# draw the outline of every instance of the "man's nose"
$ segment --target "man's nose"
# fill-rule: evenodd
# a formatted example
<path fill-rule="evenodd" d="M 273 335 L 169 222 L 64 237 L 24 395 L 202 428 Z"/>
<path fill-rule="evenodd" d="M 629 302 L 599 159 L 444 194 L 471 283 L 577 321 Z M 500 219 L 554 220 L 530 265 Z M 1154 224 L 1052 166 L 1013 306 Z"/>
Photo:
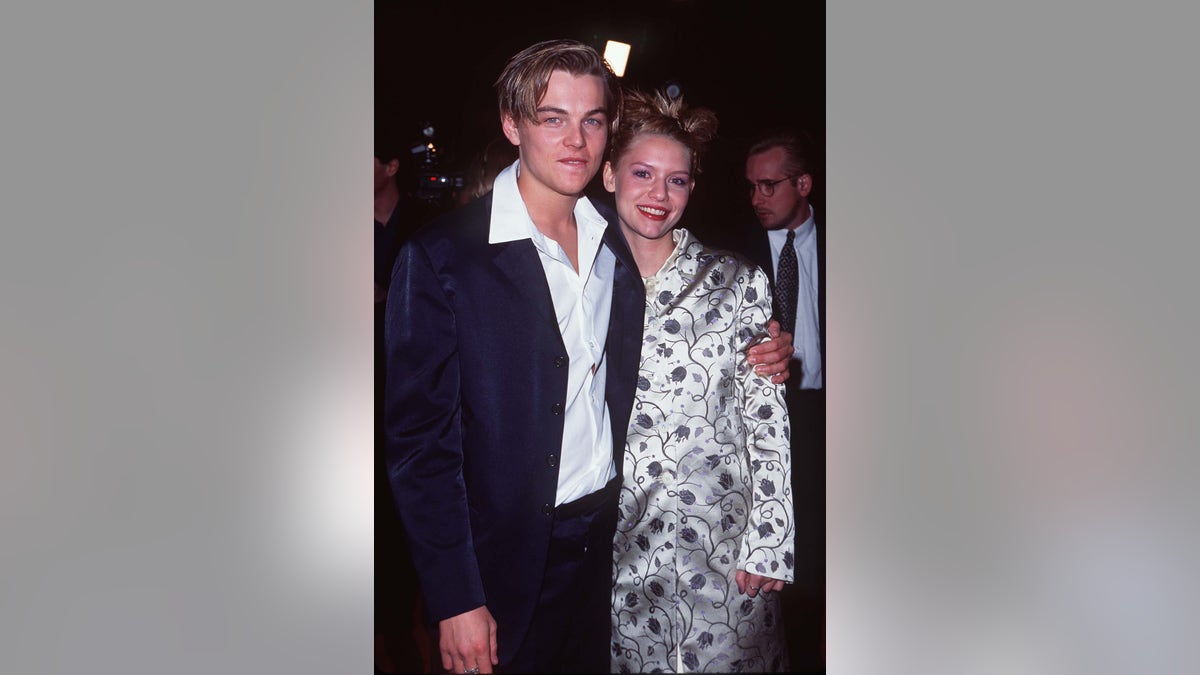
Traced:
<path fill-rule="evenodd" d="M 564 143 L 570 147 L 582 147 L 585 143 L 585 136 L 581 126 L 569 126 L 564 138 Z"/>

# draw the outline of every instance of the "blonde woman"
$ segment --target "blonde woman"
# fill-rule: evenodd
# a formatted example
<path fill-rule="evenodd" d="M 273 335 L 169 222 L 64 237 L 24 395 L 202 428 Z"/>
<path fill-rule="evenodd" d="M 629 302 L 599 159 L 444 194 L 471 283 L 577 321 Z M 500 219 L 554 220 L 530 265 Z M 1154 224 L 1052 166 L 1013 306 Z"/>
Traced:
<path fill-rule="evenodd" d="M 679 99 L 628 91 L 602 176 L 607 190 L 614 193 L 620 226 L 646 288 L 645 320 L 638 383 L 625 446 L 617 531 L 614 541 L 613 672 L 787 671 L 778 591 L 793 579 L 794 537 L 788 418 L 782 387 L 753 372 L 741 356 L 771 320 L 769 278 L 758 267 L 732 253 L 710 249 L 677 224 L 694 189 L 701 149 L 715 135 L 717 120 L 711 110 L 689 108 Z"/>

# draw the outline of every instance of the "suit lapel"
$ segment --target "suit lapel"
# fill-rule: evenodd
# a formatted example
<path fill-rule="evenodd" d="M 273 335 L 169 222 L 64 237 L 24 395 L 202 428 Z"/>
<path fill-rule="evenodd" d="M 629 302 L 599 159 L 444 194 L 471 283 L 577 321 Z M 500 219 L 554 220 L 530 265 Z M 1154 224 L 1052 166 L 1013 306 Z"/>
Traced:
<path fill-rule="evenodd" d="M 773 293 L 775 286 L 775 273 L 767 231 L 755 223 L 750 240 L 750 248 L 748 252 L 752 260 L 758 264 L 768 275 L 771 288 Z"/>
<path fill-rule="evenodd" d="M 615 222 L 615 217 L 609 217 L 609 225 L 604 234 L 604 243 L 613 253 L 617 260 L 614 272 L 613 298 L 606 344 L 609 367 L 606 385 L 606 392 L 614 441 L 614 460 L 618 477 L 623 470 L 624 443 L 627 433 L 641 353 L 645 304 L 645 290 L 638 270 L 626 243 Z"/>
<path fill-rule="evenodd" d="M 491 245 L 494 256 L 492 260 L 500 275 L 514 286 L 516 294 L 528 300 L 528 306 L 534 309 L 538 317 L 549 321 L 557 332 L 558 326 L 552 298 L 539 255 L 532 241 L 528 239 L 523 239 Z"/>

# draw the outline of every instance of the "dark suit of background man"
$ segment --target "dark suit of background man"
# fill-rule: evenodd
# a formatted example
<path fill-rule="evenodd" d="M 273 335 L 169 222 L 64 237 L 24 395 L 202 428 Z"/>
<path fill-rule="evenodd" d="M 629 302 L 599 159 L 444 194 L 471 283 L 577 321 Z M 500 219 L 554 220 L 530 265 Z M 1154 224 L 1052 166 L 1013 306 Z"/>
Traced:
<path fill-rule="evenodd" d="M 783 594 L 785 626 L 789 635 L 792 668 L 807 670 L 824 670 L 825 502 L 825 284 L 824 229 L 815 216 L 809 199 L 814 187 L 813 171 L 804 137 L 788 129 L 769 133 L 752 143 L 748 150 L 745 171 L 752 208 L 762 228 L 753 228 L 745 251 L 772 277 L 774 298 L 789 306 L 775 306 L 784 330 L 793 332 L 795 350 L 785 391 L 791 420 L 793 485 L 797 524 L 796 543 L 797 560 L 796 583 Z M 789 275 L 794 286 L 784 289 Z"/>

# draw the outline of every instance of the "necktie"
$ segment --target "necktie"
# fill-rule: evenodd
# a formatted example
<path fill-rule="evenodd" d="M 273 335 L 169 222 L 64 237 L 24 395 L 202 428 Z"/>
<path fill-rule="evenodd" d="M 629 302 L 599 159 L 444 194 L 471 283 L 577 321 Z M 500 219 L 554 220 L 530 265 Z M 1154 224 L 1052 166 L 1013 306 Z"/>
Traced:
<path fill-rule="evenodd" d="M 788 230 L 787 237 L 780 255 L 778 264 L 776 290 L 776 298 L 782 330 L 794 334 L 798 291 L 798 267 L 794 244 L 794 230 Z"/>

